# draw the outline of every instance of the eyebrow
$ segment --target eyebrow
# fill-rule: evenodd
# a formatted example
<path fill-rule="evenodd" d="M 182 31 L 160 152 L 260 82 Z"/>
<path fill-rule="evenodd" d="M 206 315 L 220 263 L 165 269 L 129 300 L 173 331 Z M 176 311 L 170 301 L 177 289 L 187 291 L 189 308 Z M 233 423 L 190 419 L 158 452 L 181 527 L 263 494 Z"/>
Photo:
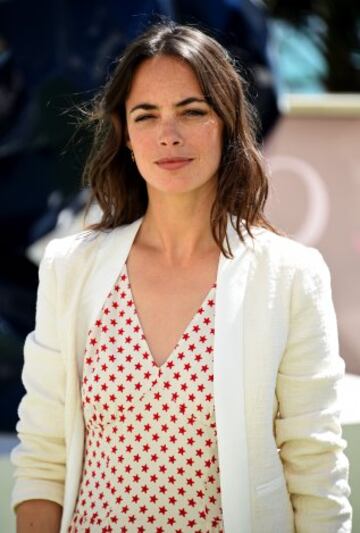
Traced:
<path fill-rule="evenodd" d="M 185 106 L 187 105 L 195 102 L 200 103 L 208 103 L 205 99 L 197 97 L 188 97 L 175 104 L 176 108 Z M 153 110 L 158 109 L 158 106 L 148 103 L 140 103 L 133 107 L 130 111 L 130 113 L 134 112 L 134 111 L 139 109 L 148 110 Z"/>

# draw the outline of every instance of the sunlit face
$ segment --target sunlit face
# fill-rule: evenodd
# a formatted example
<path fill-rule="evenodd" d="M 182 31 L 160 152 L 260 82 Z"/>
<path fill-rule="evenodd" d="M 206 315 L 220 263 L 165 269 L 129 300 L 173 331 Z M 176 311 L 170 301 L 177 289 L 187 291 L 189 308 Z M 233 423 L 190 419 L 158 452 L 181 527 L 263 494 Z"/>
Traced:
<path fill-rule="evenodd" d="M 200 189 L 213 189 L 221 157 L 223 124 L 221 119 L 206 102 L 196 76 L 189 65 L 177 58 L 169 56 L 157 56 L 143 62 L 136 71 L 126 105 L 128 139 L 127 146 L 133 150 L 137 167 L 147 184 L 148 190 L 152 188 L 167 193 L 185 193 Z"/>

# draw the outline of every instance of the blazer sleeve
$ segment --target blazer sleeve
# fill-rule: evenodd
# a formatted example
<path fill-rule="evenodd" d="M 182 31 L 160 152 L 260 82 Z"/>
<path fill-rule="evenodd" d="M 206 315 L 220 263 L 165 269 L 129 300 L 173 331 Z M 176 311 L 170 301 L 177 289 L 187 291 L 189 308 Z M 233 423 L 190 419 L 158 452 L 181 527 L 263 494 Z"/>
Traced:
<path fill-rule="evenodd" d="M 10 458 L 13 465 L 15 481 L 12 494 L 11 507 L 16 513 L 16 506 L 21 502 L 32 499 L 45 499 L 63 505 L 65 470 L 64 407 L 65 387 L 65 370 L 59 344 L 59 335 L 57 329 L 57 288 L 52 249 L 55 241 L 51 241 L 47 247 L 39 269 L 39 283 L 37 297 L 35 329 L 27 336 L 24 347 L 24 363 L 22 373 L 22 379 L 26 392 L 18 407 L 18 420 L 16 428 L 20 442 L 11 452 Z"/>
<path fill-rule="evenodd" d="M 290 327 L 287 345 L 279 369 L 277 381 L 277 394 L 279 405 L 279 418 L 275 420 L 276 439 L 282 461 L 295 519 L 295 529 L 297 533 L 346 533 L 351 531 L 352 510 L 348 500 L 350 489 L 348 483 L 348 460 L 344 453 L 346 443 L 342 438 L 342 432 L 340 423 L 339 386 L 345 370 L 345 364 L 339 353 L 337 323 L 332 299 L 330 274 L 327 266 L 321 255 L 316 249 L 310 248 L 306 266 L 298 268 L 294 276 L 290 316 Z"/>

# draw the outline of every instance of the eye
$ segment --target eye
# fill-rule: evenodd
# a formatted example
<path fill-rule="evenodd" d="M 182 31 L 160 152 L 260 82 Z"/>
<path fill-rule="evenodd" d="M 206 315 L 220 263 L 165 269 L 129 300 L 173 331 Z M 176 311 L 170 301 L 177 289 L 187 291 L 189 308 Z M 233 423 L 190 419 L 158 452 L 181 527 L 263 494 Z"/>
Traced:
<path fill-rule="evenodd" d="M 148 114 L 144 115 L 141 115 L 135 118 L 135 122 L 138 122 L 153 118 L 155 118 L 154 115 Z"/>
<path fill-rule="evenodd" d="M 186 110 L 184 114 L 191 116 L 203 116 L 207 114 L 207 112 L 203 110 L 199 109 L 188 109 L 190 110 Z"/>

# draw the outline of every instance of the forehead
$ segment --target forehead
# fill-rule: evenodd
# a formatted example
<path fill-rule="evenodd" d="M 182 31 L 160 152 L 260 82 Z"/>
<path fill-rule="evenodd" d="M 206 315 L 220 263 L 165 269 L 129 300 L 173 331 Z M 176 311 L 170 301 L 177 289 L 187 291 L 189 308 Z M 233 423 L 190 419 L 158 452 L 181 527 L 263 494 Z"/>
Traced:
<path fill-rule="evenodd" d="M 138 100 L 152 101 L 158 97 L 182 99 L 180 98 L 190 96 L 204 96 L 196 75 L 191 66 L 186 62 L 176 57 L 159 55 L 153 58 L 147 59 L 141 63 L 135 72 L 132 82 L 127 100 L 129 105 Z"/>

